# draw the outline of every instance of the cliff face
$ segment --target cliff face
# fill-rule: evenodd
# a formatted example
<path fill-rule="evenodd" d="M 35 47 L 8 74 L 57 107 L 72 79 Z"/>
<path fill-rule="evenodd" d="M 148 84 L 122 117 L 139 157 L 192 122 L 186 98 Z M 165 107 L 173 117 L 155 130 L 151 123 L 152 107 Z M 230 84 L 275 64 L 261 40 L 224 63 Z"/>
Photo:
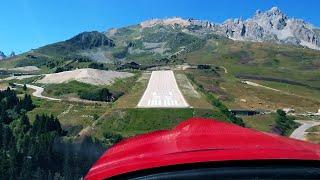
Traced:
<path fill-rule="evenodd" d="M 302 20 L 289 17 L 276 7 L 274 7 L 269 10 L 264 12 L 258 11 L 256 13 L 253 17 L 245 20 L 241 19 L 229 19 L 221 24 L 217 24 L 207 21 L 191 19 L 183 19 L 178 17 L 163 19 L 153 19 L 140 23 L 141 29 L 157 26 L 164 26 L 179 27 L 185 31 L 191 30 L 195 34 L 209 33 L 218 34 L 229 38 L 235 40 L 259 42 L 270 42 L 288 44 L 299 45 L 314 49 L 320 50 L 320 35 L 319 30 L 315 28 L 310 24 Z"/>

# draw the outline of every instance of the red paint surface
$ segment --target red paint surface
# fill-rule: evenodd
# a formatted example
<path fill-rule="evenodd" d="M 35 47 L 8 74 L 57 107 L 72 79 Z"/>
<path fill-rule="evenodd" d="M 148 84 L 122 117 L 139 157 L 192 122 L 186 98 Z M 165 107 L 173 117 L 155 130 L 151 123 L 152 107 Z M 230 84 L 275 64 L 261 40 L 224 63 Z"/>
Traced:
<path fill-rule="evenodd" d="M 120 142 L 105 152 L 89 171 L 84 179 L 101 179 L 139 170 L 171 165 L 183 164 L 201 162 L 213 162 L 235 160 L 262 160 L 281 159 L 304 160 L 320 160 L 320 145 L 318 145 L 258 131 L 211 119 L 193 118 L 179 124 L 178 126 L 171 130 L 158 131 L 130 138 Z"/>

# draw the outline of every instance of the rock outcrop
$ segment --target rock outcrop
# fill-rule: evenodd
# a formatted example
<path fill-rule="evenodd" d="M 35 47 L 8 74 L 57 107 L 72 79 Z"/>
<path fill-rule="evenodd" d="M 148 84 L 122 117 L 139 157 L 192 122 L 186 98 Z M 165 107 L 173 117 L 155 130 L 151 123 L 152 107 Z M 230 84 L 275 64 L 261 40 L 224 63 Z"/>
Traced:
<path fill-rule="evenodd" d="M 115 44 L 114 45 L 113 40 L 110 39 L 102 33 L 101 33 L 97 31 L 94 31 L 90 32 L 85 32 L 81 33 L 70 39 L 66 41 L 68 43 L 73 46 L 77 47 L 80 49 L 91 49 L 97 47 L 108 46 L 113 47 Z"/>
<path fill-rule="evenodd" d="M 209 21 L 190 19 L 183 19 L 178 17 L 163 19 L 154 19 L 140 23 L 141 29 L 153 27 L 157 25 L 164 26 L 171 26 L 173 27 L 178 26 L 185 32 L 189 31 L 197 35 L 202 35 L 206 33 L 222 35 L 234 40 L 261 42 L 271 42 L 285 44 L 299 45 L 314 49 L 320 50 L 320 30 L 317 29 L 312 25 L 302 20 L 289 17 L 276 7 L 274 7 L 269 10 L 264 12 L 258 10 L 253 17 L 245 20 L 239 18 L 227 20 L 221 24 L 216 24 Z"/>
<path fill-rule="evenodd" d="M 292 44 L 305 46 L 314 49 L 320 50 L 320 38 L 319 34 L 315 28 L 310 24 L 300 19 L 290 18 L 282 12 L 276 7 L 274 7 L 269 10 L 265 12 L 257 11 L 255 15 L 251 18 L 246 20 L 238 19 L 230 19 L 226 21 L 220 25 L 219 33 L 228 37 L 235 40 L 243 40 L 259 42 L 271 41 L 271 42 Z"/>

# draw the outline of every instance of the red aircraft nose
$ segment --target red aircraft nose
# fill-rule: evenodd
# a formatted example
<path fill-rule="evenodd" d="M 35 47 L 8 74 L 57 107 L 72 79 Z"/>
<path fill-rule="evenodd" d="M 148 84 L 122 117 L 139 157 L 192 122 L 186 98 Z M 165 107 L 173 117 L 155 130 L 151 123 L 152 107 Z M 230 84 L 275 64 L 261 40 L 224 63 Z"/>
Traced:
<path fill-rule="evenodd" d="M 176 165 L 206 162 L 242 161 L 265 160 L 277 160 L 281 159 L 292 160 L 316 160 L 320 162 L 320 145 L 310 143 L 292 139 L 268 133 L 265 133 L 212 119 L 192 118 L 181 123 L 172 130 L 164 130 L 136 136 L 122 141 L 106 151 L 92 167 L 84 179 L 104 179 L 127 173 L 160 167 Z"/>

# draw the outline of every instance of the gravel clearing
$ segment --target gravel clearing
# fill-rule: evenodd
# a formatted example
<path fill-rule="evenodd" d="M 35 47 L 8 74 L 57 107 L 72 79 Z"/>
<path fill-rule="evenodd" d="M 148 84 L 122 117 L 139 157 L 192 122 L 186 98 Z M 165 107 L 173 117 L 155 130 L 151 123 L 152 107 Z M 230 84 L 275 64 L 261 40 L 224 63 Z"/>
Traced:
<path fill-rule="evenodd" d="M 35 66 L 26 66 L 22 67 L 18 67 L 9 69 L 7 70 L 14 71 L 29 72 L 39 71 L 41 70 L 37 67 Z"/>
<path fill-rule="evenodd" d="M 173 71 L 153 71 L 150 78 L 147 88 L 144 93 L 140 101 L 137 106 L 140 108 L 175 108 L 182 108 L 189 107 L 188 103 L 186 101 L 180 91 L 176 82 Z"/>
<path fill-rule="evenodd" d="M 2 80 L 19 80 L 35 77 L 40 76 L 42 75 L 23 75 L 19 76 L 11 76 L 4 79 Z"/>
<path fill-rule="evenodd" d="M 68 82 L 74 80 L 85 83 L 96 85 L 107 85 L 112 83 L 118 78 L 125 78 L 133 76 L 135 74 L 125 72 L 109 71 L 86 68 L 84 69 L 79 69 L 70 71 L 66 71 L 57 73 L 50 74 L 46 74 L 45 77 L 40 80 L 36 81 L 39 83 L 48 84 L 56 84 Z"/>

